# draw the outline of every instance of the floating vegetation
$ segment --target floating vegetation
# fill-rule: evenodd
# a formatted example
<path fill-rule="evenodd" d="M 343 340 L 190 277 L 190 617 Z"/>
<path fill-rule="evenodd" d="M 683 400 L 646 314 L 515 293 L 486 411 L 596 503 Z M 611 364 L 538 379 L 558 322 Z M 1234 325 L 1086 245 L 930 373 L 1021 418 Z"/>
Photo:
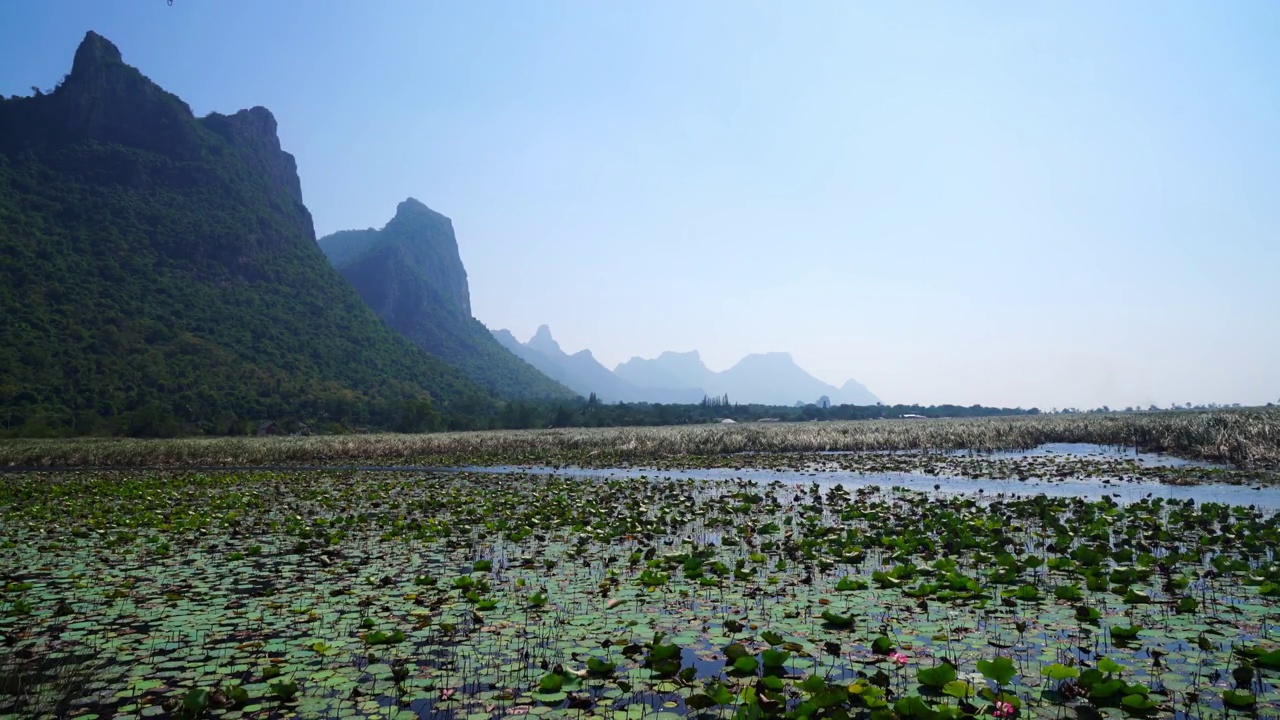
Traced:
<path fill-rule="evenodd" d="M 446 433 L 419 435 L 363 435 L 257 438 L 231 437 L 160 440 L 87 438 L 64 440 L 9 440 L 0 442 L 0 466 L 40 468 L 61 467 L 235 467 L 279 465 L 354 465 L 399 464 L 451 466 L 516 464 L 565 465 L 604 468 L 642 461 L 668 467 L 688 467 L 691 458 L 699 464 L 747 467 L 781 454 L 810 454 L 828 451 L 895 451 L 936 452 L 966 450 L 978 452 L 1025 451 L 1049 443 L 1083 443 L 1172 454 L 1180 457 L 1228 463 L 1243 469 L 1280 469 L 1280 410 L 1261 409 L 1084 415 L 1052 415 L 926 420 L 873 420 L 869 421 L 567 429 Z"/>
<path fill-rule="evenodd" d="M 1235 710 L 1270 718 L 1280 711 L 1278 516 L 1245 507 L 1147 499 L 1124 505 L 1105 499 L 936 495 L 900 489 L 720 480 L 645 480 L 478 473 L 294 472 L 12 474 L 0 476 L 0 717 L 411 717 L 477 720 L 523 715 L 619 720 L 709 718 L 1201 717 Z"/>

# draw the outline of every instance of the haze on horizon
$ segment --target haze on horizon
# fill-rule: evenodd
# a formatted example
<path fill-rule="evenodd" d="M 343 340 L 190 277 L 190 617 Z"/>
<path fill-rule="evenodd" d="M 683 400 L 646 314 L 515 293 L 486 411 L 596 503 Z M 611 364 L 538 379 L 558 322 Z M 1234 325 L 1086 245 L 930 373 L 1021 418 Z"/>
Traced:
<path fill-rule="evenodd" d="M 29 94 L 33 77 L 52 88 L 87 29 L 116 42 L 127 60 L 202 114 L 264 105 L 276 115 L 284 148 L 295 155 L 317 234 L 383 225 L 404 198 L 413 196 L 454 219 L 477 318 L 524 340 L 545 322 L 568 353 L 587 347 L 609 368 L 635 355 L 698 349 L 711 370 L 723 370 L 749 352 L 786 351 L 815 376 L 837 385 L 854 377 L 887 402 L 1086 407 L 1208 402 L 1260 404 L 1280 398 L 1280 89 L 1280 4 L 1168 2 L 1043 4 L 658 3 L 258 3 L 247 0 L 111 3 L 69 0 L 7 7 L 0 27 L 0 94 Z"/>

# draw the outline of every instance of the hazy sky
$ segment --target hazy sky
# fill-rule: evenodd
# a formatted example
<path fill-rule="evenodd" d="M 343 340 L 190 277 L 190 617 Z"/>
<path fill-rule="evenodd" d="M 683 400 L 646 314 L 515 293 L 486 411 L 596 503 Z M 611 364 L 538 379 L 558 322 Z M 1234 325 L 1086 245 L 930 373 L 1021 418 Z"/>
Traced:
<path fill-rule="evenodd" d="M 416 197 L 454 220 L 478 319 L 524 338 L 546 322 L 568 352 L 589 347 L 606 365 L 667 350 L 699 349 L 712 369 L 723 369 L 748 352 L 787 350 L 812 373 L 836 385 L 853 376 L 888 402 L 1064 406 L 1275 401 L 1280 390 L 1280 2 L 749 2 L 696 0 L 498 2 L 182 0 L 60 0 L 0 6 L 0 92 L 10 95 L 53 86 L 69 68 L 74 47 L 89 28 L 116 42 L 127 61 L 188 102 L 198 114 L 263 105 L 275 112 L 285 148 L 295 154 L 317 232 L 383 225 L 403 197 Z"/>

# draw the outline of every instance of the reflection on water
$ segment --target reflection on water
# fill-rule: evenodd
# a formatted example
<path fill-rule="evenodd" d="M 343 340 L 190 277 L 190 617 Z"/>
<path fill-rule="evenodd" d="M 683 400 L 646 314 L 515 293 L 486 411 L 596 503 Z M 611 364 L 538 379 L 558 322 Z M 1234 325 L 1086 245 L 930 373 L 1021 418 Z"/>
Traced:
<path fill-rule="evenodd" d="M 1000 458 L 1048 457 L 1056 457 L 1077 459 L 1124 460 L 1136 461 L 1139 465 L 1147 467 L 1185 467 L 1226 468 L 1226 466 L 1206 461 L 1190 460 L 1164 454 L 1136 451 L 1131 448 L 1120 448 L 1081 443 L 1049 443 L 1027 451 L 1006 451 L 991 453 L 989 457 Z"/>
<path fill-rule="evenodd" d="M 1031 479 L 1024 480 L 928 475 L 905 472 L 880 472 L 872 473 L 830 469 L 790 470 L 716 468 L 657 471 L 643 468 L 603 469 L 526 467 L 475 467 L 468 470 L 492 472 L 521 472 L 586 477 L 645 478 L 746 479 L 764 483 L 776 480 L 803 485 L 814 484 L 824 487 L 840 484 L 849 489 L 873 485 L 903 487 L 915 490 L 952 494 L 981 493 L 986 495 L 1009 494 L 1081 497 L 1094 500 L 1108 495 L 1122 504 L 1146 497 L 1159 497 L 1171 500 L 1193 500 L 1198 503 L 1214 502 L 1280 511 L 1280 485 L 1261 488 L 1221 483 L 1190 485 L 1171 485 L 1142 480 L 1120 481 L 1099 478 Z M 1000 459 L 1053 457 L 1065 460 L 1133 460 L 1148 467 L 1220 467 L 1209 463 L 1190 461 L 1164 455 L 1111 448 L 1094 445 L 1058 443 L 1045 445 L 1025 452 L 1002 452 L 985 455 Z"/>

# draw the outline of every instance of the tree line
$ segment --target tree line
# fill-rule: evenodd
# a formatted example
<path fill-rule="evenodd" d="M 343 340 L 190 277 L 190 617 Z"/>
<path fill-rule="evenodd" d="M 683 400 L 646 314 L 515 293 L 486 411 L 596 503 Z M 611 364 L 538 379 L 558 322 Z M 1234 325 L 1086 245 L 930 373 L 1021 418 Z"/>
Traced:
<path fill-rule="evenodd" d="M 724 395 L 693 404 L 605 403 L 594 395 L 570 400 L 522 400 L 500 401 L 476 392 L 447 402 L 434 402 L 425 396 L 391 401 L 379 399 L 363 402 L 349 395 L 291 407 L 295 412 L 279 417 L 245 417 L 228 410 L 202 412 L 190 405 L 149 402 L 133 410 L 112 415 L 39 412 L 31 415 L 0 407 L 0 437 L 56 437 L 95 436 L 170 437 L 206 435 L 222 436 L 276 433 L 331 434 L 387 431 L 408 433 L 474 430 L 678 425 L 723 422 L 777 422 L 855 420 L 913 416 L 928 418 L 1039 414 L 1039 409 L 946 405 L 790 406 L 732 403 Z"/>

